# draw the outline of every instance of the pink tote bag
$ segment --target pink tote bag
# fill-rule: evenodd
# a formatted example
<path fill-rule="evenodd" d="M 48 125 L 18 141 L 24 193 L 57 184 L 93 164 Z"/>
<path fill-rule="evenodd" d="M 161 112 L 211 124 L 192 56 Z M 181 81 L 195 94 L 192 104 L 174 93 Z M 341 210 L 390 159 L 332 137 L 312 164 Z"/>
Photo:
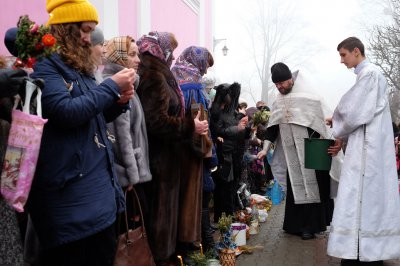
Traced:
<path fill-rule="evenodd" d="M 38 86 L 28 81 L 26 83 L 26 91 L 25 100 L 22 111 L 16 109 L 18 99 L 12 112 L 12 121 L 8 139 L 8 143 L 1 174 L 1 194 L 8 204 L 12 206 L 17 212 L 24 212 L 24 206 L 27 200 L 35 171 L 40 148 L 41 141 L 44 125 L 48 120 L 41 117 L 41 92 Z M 37 106 L 36 110 L 37 116 L 29 113 L 31 98 L 34 91 L 37 91 Z"/>

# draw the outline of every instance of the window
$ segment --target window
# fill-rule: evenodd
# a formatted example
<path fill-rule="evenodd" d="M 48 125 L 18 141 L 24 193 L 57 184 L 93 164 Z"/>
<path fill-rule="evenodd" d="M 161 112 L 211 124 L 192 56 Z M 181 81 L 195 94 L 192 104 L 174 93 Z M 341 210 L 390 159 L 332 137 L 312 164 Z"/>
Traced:
<path fill-rule="evenodd" d="M 200 0 L 184 0 L 182 1 L 186 4 L 197 14 L 199 13 L 200 5 Z"/>

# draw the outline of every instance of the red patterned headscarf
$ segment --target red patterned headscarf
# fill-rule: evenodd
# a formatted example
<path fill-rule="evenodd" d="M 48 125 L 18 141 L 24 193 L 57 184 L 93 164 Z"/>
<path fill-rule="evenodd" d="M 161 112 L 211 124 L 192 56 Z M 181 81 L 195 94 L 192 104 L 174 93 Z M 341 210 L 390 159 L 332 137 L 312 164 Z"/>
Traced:
<path fill-rule="evenodd" d="M 173 52 L 173 48 L 171 44 L 171 40 L 170 33 L 166 32 L 159 32 L 155 31 L 150 33 L 147 35 L 143 35 L 137 42 L 138 47 L 140 55 L 147 52 L 163 61 L 170 69 L 169 60 L 171 56 Z M 185 112 L 185 104 L 183 94 L 178 84 L 175 88 L 181 103 L 181 111 L 180 115 L 183 119 Z"/>
<path fill-rule="evenodd" d="M 166 32 L 159 32 L 155 31 L 150 33 L 147 35 L 143 35 L 137 42 L 138 47 L 140 53 L 148 52 L 154 56 L 167 63 L 171 55 L 172 57 L 173 49 L 171 45 L 170 33 Z"/>
<path fill-rule="evenodd" d="M 209 52 L 206 48 L 193 46 L 189 46 L 191 47 L 186 48 L 178 58 L 172 70 L 173 73 L 180 84 L 189 83 L 200 83 L 202 77 L 206 72 L 208 65 L 207 65 L 209 58 Z"/>

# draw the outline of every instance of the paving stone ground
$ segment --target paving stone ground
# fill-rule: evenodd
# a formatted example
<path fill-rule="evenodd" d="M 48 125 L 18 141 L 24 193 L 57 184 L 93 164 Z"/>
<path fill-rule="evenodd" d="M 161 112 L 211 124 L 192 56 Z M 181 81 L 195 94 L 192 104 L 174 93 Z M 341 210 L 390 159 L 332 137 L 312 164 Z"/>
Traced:
<path fill-rule="evenodd" d="M 259 235 L 251 235 L 246 244 L 253 246 L 259 245 L 264 248 L 254 251 L 254 254 L 242 254 L 237 257 L 236 266 L 340 266 L 340 259 L 328 256 L 326 251 L 329 232 L 317 235 L 316 239 L 303 241 L 300 237 L 286 234 L 282 229 L 284 214 L 284 203 L 272 207 L 266 222 L 261 224 Z M 400 260 L 384 261 L 384 266 L 400 266 Z"/>

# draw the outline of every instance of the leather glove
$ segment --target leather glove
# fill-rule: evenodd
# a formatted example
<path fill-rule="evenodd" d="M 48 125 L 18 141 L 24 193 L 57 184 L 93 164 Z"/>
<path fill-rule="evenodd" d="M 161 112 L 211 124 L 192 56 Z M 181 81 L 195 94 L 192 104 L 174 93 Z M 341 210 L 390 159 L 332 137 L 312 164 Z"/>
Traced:
<path fill-rule="evenodd" d="M 5 70 L 0 70 L 0 97 L 11 97 L 19 93 L 20 89 L 24 87 L 25 81 L 27 78 L 27 73 L 23 70 L 19 69 L 15 70 L 3 69 Z"/>

